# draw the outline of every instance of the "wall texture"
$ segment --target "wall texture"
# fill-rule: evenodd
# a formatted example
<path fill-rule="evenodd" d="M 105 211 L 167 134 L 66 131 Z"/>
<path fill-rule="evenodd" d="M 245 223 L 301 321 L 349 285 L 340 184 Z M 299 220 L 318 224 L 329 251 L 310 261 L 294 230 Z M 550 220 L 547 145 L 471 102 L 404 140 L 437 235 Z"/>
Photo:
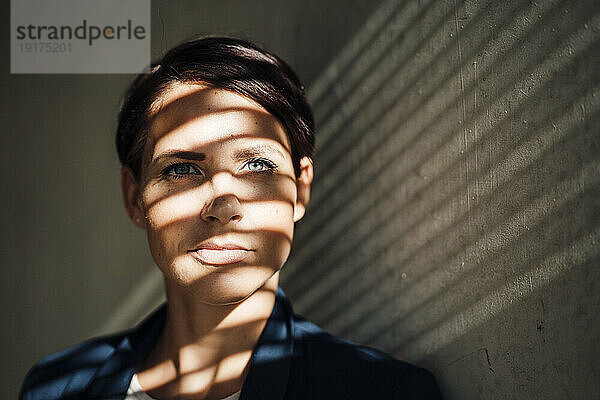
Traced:
<path fill-rule="evenodd" d="M 377 347 L 434 371 L 447 399 L 599 398 L 600 284 L 600 141 L 599 122 L 600 5 L 594 1 L 509 1 L 409 0 L 301 2 L 287 1 L 166 2 L 152 1 L 152 58 L 194 33 L 225 33 L 255 40 L 288 60 L 308 86 L 318 125 L 317 173 L 308 213 L 297 229 L 293 251 L 281 277 L 297 311 L 341 336 Z M 112 142 L 119 99 L 131 75 L 9 75 L 7 23 L 0 40 L 6 59 L 1 63 L 3 152 L 0 162 L 6 178 L 2 191 L 2 334 L 1 398 L 14 398 L 26 369 L 43 355 L 95 335 L 129 327 L 162 300 L 160 275 L 153 265 L 143 234 L 128 221 L 121 203 L 118 180 L 119 167 Z M 0 6 L 8 19 L 9 1 Z"/>
<path fill-rule="evenodd" d="M 379 7 L 310 90 L 319 125 L 318 173 L 309 214 L 296 233 L 294 251 L 282 280 L 298 310 L 334 332 L 354 340 L 382 348 L 400 357 L 428 367 L 436 374 L 448 399 L 587 399 L 600 397 L 600 323 L 597 317 L 600 309 L 600 134 L 599 129 L 600 83 L 600 3 L 592 1 L 387 1 Z"/>

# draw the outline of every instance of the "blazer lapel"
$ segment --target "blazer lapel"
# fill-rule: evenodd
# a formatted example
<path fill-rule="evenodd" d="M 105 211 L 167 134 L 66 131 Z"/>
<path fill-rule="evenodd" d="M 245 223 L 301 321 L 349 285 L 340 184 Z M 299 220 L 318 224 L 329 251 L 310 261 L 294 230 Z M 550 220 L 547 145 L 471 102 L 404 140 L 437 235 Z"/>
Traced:
<path fill-rule="evenodd" d="M 291 365 L 293 352 L 292 317 L 292 310 L 282 289 L 278 287 L 274 307 L 252 356 L 248 373 L 243 385 L 240 400 L 281 400 L 285 396 Z M 166 320 L 167 307 L 165 302 L 133 330 L 127 333 L 95 373 L 86 392 L 87 398 L 94 399 L 123 399 L 126 395 L 131 380 L 144 356 L 149 352 L 159 336 Z"/>
<path fill-rule="evenodd" d="M 289 378 L 293 353 L 292 314 L 291 308 L 282 289 L 278 287 L 276 294 L 276 301 L 271 315 L 265 326 L 251 360 L 248 374 L 243 385 L 240 400 L 280 400 L 284 398 Z"/>
<path fill-rule="evenodd" d="M 165 323 L 167 310 L 166 303 L 164 303 L 133 330 L 125 335 L 112 354 L 98 370 L 86 393 L 89 399 L 123 399 L 126 395 L 132 378 L 144 356 L 148 353 L 160 334 Z"/>

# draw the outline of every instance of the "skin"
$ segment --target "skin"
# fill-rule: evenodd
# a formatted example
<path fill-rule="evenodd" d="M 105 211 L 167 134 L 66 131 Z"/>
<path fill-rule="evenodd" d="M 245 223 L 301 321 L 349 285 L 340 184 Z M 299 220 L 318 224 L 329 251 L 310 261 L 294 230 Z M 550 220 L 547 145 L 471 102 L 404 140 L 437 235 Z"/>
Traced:
<path fill-rule="evenodd" d="M 234 93 L 201 85 L 177 84 L 169 88 L 154 105 L 148 140 L 145 146 L 139 182 L 127 166 L 122 169 L 121 182 L 125 206 L 134 223 L 146 231 L 151 254 L 164 276 L 168 307 L 167 321 L 160 337 L 138 371 L 138 379 L 145 392 L 156 399 L 220 399 L 240 390 L 255 346 L 273 307 L 280 270 L 289 255 L 295 222 L 302 218 L 308 202 L 313 175 L 312 163 L 309 157 L 302 158 L 300 177 L 295 177 L 289 139 L 278 120 L 255 102 Z M 206 240 L 237 243 L 247 250 L 245 259 L 231 264 L 213 265 L 195 256 L 193 250 Z M 192 160 L 189 151 L 197 154 Z"/>

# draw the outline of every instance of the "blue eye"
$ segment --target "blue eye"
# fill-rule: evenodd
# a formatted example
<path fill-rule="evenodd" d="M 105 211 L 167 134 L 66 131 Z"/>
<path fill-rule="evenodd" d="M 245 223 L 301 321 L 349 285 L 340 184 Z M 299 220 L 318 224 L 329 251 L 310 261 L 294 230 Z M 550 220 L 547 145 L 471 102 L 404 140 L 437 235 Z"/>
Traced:
<path fill-rule="evenodd" d="M 248 169 L 249 170 L 255 172 L 263 172 L 272 171 L 277 168 L 277 165 L 276 165 L 272 162 L 266 159 L 254 159 L 249 161 L 246 165 Z"/>
<path fill-rule="evenodd" d="M 162 173 L 163 176 L 176 179 L 180 179 L 185 177 L 188 175 L 200 175 L 201 173 L 196 167 L 191 164 L 187 163 L 180 163 L 167 167 Z"/>

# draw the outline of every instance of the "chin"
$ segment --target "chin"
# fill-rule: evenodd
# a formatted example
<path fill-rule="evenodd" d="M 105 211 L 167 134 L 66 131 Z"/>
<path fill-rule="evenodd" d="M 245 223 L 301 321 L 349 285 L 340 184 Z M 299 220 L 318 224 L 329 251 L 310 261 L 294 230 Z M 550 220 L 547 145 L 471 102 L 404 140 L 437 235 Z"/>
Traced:
<path fill-rule="evenodd" d="M 175 277 L 176 284 L 196 300 L 205 304 L 216 305 L 221 305 L 236 304 L 241 302 L 257 291 L 264 287 L 266 282 L 280 269 L 263 266 L 229 266 L 225 267 L 216 267 L 208 273 L 198 277 L 187 277 L 187 279 L 183 276 Z"/>

